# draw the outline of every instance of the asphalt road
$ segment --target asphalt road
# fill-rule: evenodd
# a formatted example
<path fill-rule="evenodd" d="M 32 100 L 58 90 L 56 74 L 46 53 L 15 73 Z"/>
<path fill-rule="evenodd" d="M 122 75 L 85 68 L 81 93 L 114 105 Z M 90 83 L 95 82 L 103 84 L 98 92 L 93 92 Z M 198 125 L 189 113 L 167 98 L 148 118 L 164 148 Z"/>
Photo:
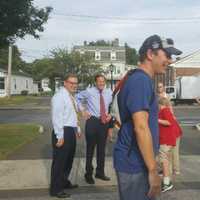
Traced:
<path fill-rule="evenodd" d="M 32 159 L 47 158 L 51 158 L 51 129 L 50 110 L 0 110 L 0 123 L 35 123 L 43 125 L 45 129 L 44 133 L 39 136 L 33 143 L 25 145 L 23 148 L 17 151 L 13 154 L 9 156 L 9 159 Z M 200 133 L 194 128 L 190 126 L 183 126 L 183 130 L 184 134 L 181 143 L 181 155 L 199 155 L 200 149 L 199 145 L 200 137 Z M 182 107 L 175 107 L 174 110 L 177 117 L 179 121 L 185 125 L 185 121 L 188 125 L 188 121 L 192 123 L 196 123 L 200 117 L 200 107 L 196 106 L 188 107 L 190 106 L 184 106 Z M 76 156 L 81 157 L 85 156 L 85 145 L 84 134 L 82 139 L 78 142 Z M 108 142 L 107 149 L 107 156 L 111 156 L 112 154 L 113 143 Z M 81 126 L 84 127 L 84 121 Z"/>

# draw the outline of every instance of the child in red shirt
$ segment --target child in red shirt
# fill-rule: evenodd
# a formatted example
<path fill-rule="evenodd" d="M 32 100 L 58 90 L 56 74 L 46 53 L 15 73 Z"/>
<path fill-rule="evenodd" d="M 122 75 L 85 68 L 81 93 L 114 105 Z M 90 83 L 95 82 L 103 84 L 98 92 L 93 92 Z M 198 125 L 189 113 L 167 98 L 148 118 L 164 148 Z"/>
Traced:
<path fill-rule="evenodd" d="M 159 114 L 158 118 L 159 128 L 159 139 L 160 143 L 159 156 L 159 160 L 161 164 L 163 172 L 163 177 L 162 192 L 168 191 L 169 190 L 173 188 L 173 185 L 170 179 L 170 160 L 173 147 L 176 146 L 176 136 L 178 129 L 177 131 L 176 121 L 171 111 L 170 107 L 170 103 L 168 99 L 163 97 L 162 96 L 159 100 Z"/>

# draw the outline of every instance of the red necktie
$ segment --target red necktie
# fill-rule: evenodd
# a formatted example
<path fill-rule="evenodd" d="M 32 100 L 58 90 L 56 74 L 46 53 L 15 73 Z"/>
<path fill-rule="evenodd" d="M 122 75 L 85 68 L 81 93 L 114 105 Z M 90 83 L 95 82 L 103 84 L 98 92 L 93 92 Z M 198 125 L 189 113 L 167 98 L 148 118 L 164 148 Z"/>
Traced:
<path fill-rule="evenodd" d="M 100 92 L 100 118 L 102 123 L 105 124 L 106 122 L 106 112 L 104 99 L 102 94 L 102 90 L 98 91 Z"/>

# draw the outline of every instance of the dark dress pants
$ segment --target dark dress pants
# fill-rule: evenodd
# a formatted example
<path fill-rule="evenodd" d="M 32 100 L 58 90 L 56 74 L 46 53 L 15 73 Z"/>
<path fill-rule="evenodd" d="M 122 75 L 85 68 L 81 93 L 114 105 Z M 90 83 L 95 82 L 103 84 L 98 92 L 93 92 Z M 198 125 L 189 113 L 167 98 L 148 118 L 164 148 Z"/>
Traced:
<path fill-rule="evenodd" d="M 73 128 L 71 127 L 64 127 L 64 145 L 61 147 L 56 147 L 57 140 L 56 136 L 53 130 L 52 135 L 53 157 L 53 158 L 51 170 L 51 174 L 50 193 L 53 195 L 58 193 L 59 192 L 63 191 L 65 184 L 68 184 L 69 180 L 68 179 L 70 172 L 72 168 L 73 161 L 75 153 L 76 145 L 76 136 Z"/>
<path fill-rule="evenodd" d="M 106 142 L 107 138 L 108 124 L 102 124 L 100 120 L 100 119 L 97 118 L 92 116 L 91 118 L 86 121 L 86 127 L 85 131 L 86 141 L 86 176 L 92 176 L 93 172 L 93 167 L 92 163 L 95 147 L 97 147 L 96 150 L 96 157 L 97 161 L 96 174 L 101 175 L 106 175 L 104 174 L 105 158 L 105 152 Z"/>

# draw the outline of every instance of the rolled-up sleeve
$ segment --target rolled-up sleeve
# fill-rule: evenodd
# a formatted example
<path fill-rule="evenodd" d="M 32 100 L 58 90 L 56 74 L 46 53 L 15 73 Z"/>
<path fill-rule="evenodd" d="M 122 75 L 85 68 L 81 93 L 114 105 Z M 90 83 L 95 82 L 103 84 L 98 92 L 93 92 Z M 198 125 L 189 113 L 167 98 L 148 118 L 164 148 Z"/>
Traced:
<path fill-rule="evenodd" d="M 53 97 L 51 104 L 52 104 L 52 122 L 55 134 L 56 134 L 57 139 L 59 139 L 63 138 L 64 132 L 64 128 L 63 130 L 64 124 L 63 124 L 64 108 L 64 99 L 60 96 L 57 96 Z"/>
<path fill-rule="evenodd" d="M 77 94 L 76 94 L 75 98 L 76 98 L 78 108 L 80 111 L 84 111 L 85 109 L 82 102 L 85 100 L 87 100 L 88 96 L 88 94 L 87 90 L 83 90 L 85 91 L 82 91 Z"/>

